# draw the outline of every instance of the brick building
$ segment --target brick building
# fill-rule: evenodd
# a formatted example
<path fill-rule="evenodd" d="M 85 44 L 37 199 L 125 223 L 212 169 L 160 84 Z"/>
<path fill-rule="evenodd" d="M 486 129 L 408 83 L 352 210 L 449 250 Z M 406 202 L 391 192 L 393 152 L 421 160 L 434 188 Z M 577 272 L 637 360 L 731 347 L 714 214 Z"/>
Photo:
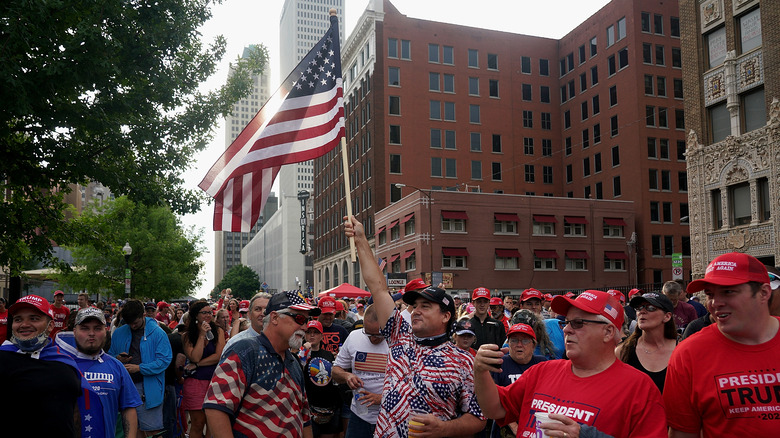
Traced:
<path fill-rule="evenodd" d="M 686 155 L 688 159 L 691 213 L 691 236 L 694 253 L 692 267 L 694 276 L 701 277 L 709 261 L 724 252 L 737 251 L 749 253 L 769 265 L 776 265 L 779 256 L 780 224 L 778 200 L 780 196 L 780 117 L 780 54 L 776 49 L 764 50 L 780 43 L 780 3 L 771 1 L 681 0 L 680 7 L 684 77 L 686 123 L 689 130 Z"/>
<path fill-rule="evenodd" d="M 560 198 L 631 201 L 632 214 L 624 218 L 637 237 L 623 236 L 622 245 L 632 260 L 621 284 L 659 283 L 671 279 L 671 254 L 677 252 L 690 256 L 682 90 L 677 2 L 614 0 L 559 40 L 469 27 L 405 17 L 388 0 L 370 2 L 342 50 L 345 79 L 346 126 L 353 211 L 375 235 L 379 212 L 418 188 L 428 193 L 451 190 L 490 193 L 552 197 L 543 214 L 564 217 L 556 207 L 569 204 Z M 348 246 L 340 227 L 345 208 L 340 155 L 337 150 L 315 161 L 314 225 L 315 229 L 315 290 L 324 290 L 327 283 L 351 282 L 359 285 L 357 267 L 348 262 Z M 434 244 L 433 266 L 422 272 L 448 272 Z M 432 229 L 432 240 L 443 239 L 440 229 Z M 686 278 L 690 272 L 688 258 L 684 259 Z"/>

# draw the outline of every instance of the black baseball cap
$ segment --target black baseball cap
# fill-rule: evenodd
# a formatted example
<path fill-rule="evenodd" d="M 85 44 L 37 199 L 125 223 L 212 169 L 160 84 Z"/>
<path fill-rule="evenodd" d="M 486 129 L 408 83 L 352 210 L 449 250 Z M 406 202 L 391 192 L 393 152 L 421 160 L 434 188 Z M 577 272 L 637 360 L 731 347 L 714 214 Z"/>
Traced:
<path fill-rule="evenodd" d="M 664 295 L 653 292 L 648 292 L 641 295 L 636 295 L 630 300 L 629 304 L 632 308 L 638 306 L 643 302 L 646 302 L 652 305 L 661 309 L 665 312 L 673 312 L 674 308 L 672 303 L 669 298 Z"/>
<path fill-rule="evenodd" d="M 455 306 L 452 297 L 443 289 L 431 286 L 424 289 L 404 292 L 403 301 L 411 305 L 415 303 L 418 297 L 420 297 L 432 302 L 439 304 L 444 305 L 453 317 L 455 314 Z"/>

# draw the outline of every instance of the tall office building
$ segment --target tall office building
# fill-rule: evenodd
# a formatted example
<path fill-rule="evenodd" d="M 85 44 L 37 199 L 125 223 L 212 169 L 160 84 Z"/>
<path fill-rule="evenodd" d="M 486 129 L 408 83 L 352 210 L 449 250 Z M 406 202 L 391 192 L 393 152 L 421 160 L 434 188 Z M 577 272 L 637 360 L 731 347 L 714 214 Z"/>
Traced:
<path fill-rule="evenodd" d="M 264 209 L 258 221 L 248 233 L 215 231 L 215 281 L 213 285 L 217 285 L 231 268 L 241 263 L 241 250 L 251 239 L 263 225 L 264 219 L 269 217 L 276 209 L 277 199 L 272 195 L 268 200 Z M 266 67 L 266 72 L 253 76 L 253 87 L 250 95 L 236 103 L 231 114 L 226 118 L 225 137 L 225 145 L 226 149 L 232 143 L 271 95 L 270 82 L 270 73 Z M 246 47 L 242 56 L 246 58 L 249 48 Z M 233 74 L 233 66 L 228 74 Z"/>
<path fill-rule="evenodd" d="M 776 266 L 780 257 L 780 209 L 777 202 L 780 192 L 780 58 L 777 48 L 780 40 L 777 23 L 780 18 L 780 2 L 765 0 L 680 0 L 683 65 L 687 135 L 687 152 L 693 258 L 692 269 L 695 277 L 702 277 L 709 261 L 726 252 L 737 251 L 751 254 L 767 265 Z"/>
<path fill-rule="evenodd" d="M 460 190 L 521 195 L 631 201 L 634 213 L 631 222 L 609 237 L 623 242 L 627 259 L 616 265 L 626 274 L 623 283 L 651 287 L 673 278 L 672 254 L 683 253 L 684 278 L 690 277 L 690 251 L 682 78 L 678 1 L 613 0 L 559 40 L 410 18 L 398 11 L 389 0 L 370 2 L 342 49 L 345 84 L 345 117 L 351 187 L 352 207 L 371 235 L 391 232 L 376 227 L 378 213 L 419 188 L 434 195 L 441 190 Z M 345 208 L 340 155 L 335 151 L 315 160 L 315 287 L 322 291 L 326 270 L 342 279 L 355 277 L 342 271 L 349 254 L 341 223 Z M 587 270 L 595 286 L 605 271 L 614 271 L 615 263 L 602 252 L 569 250 L 572 255 L 587 257 L 587 263 L 548 264 L 532 251 L 520 254 L 516 270 L 554 278 L 562 288 L 569 270 Z M 465 241 L 474 222 L 442 215 L 432 218 L 432 271 L 458 274 L 464 266 L 448 267 L 451 258 L 437 241 L 437 233 L 462 233 Z M 587 224 L 564 223 L 562 227 L 600 236 L 618 225 L 591 221 Z M 521 219 L 513 225 L 523 233 L 535 233 L 544 226 Z M 545 214 L 564 220 L 571 213 L 556 212 L 554 202 Z M 513 247 L 514 237 L 494 233 L 507 249 Z M 420 264 L 411 270 L 400 264 L 400 274 L 421 275 Z M 453 220 L 462 221 L 463 229 L 450 229 Z M 481 284 L 464 284 L 457 287 L 473 288 Z M 578 281 L 572 288 L 590 286 Z M 573 238 L 564 239 L 575 245 L 579 240 Z"/>

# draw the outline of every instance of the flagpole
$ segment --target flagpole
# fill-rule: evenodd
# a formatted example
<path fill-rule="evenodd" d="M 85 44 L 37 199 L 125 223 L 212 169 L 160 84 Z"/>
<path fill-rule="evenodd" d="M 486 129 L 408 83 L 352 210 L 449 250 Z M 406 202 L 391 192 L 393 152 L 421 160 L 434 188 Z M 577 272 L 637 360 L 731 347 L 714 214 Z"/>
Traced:
<path fill-rule="evenodd" d="M 345 188 L 345 196 L 347 216 L 349 218 L 353 216 L 351 201 L 351 196 L 349 172 L 349 165 L 347 155 L 346 137 L 341 137 L 341 147 L 343 167 L 343 173 Z M 356 252 L 354 236 L 350 236 L 349 239 L 351 261 L 356 263 Z"/>

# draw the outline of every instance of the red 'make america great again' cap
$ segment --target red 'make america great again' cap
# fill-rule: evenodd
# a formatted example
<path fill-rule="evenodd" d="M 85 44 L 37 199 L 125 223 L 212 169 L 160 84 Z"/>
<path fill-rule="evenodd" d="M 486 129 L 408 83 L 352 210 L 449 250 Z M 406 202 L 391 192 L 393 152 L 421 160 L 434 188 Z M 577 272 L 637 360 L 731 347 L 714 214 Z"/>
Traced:
<path fill-rule="evenodd" d="M 687 287 L 687 291 L 693 293 L 704 289 L 709 285 L 732 286 L 750 282 L 770 283 L 769 275 L 765 266 L 756 258 L 747 254 L 733 252 L 724 254 L 715 258 L 707 267 L 704 278 L 693 281 Z"/>

